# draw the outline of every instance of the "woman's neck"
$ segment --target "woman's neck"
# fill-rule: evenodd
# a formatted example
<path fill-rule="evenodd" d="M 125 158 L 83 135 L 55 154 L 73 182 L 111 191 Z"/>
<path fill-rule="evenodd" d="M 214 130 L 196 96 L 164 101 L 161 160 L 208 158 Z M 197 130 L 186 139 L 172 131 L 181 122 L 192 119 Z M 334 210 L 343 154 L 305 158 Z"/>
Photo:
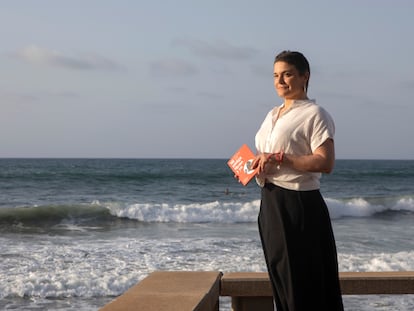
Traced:
<path fill-rule="evenodd" d="M 290 108 L 294 101 L 299 100 L 307 100 L 308 98 L 305 93 L 305 95 L 303 97 L 299 98 L 291 99 L 286 99 L 285 97 L 284 106 L 286 109 Z"/>

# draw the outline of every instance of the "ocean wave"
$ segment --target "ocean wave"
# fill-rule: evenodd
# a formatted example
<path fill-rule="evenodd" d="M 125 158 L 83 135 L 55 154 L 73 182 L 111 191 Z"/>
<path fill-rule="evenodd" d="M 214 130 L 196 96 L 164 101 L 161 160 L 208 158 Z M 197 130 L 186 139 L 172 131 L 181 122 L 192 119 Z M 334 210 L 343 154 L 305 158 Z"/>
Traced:
<path fill-rule="evenodd" d="M 165 222 L 194 223 L 201 222 L 233 223 L 256 222 L 259 210 L 260 200 L 243 203 L 220 203 L 219 201 L 203 204 L 179 204 L 175 205 L 165 204 L 134 204 L 130 205 L 126 208 L 121 208 L 118 206 L 109 207 L 111 214 L 122 217 L 138 220 L 144 222 Z M 390 211 L 403 212 L 414 212 L 414 199 L 411 197 L 402 197 L 394 199 L 382 199 L 370 200 L 362 198 L 354 198 L 347 200 L 342 200 L 326 198 L 326 202 L 332 219 L 344 217 L 369 217 L 379 213 Z"/>
<path fill-rule="evenodd" d="M 98 204 L 92 203 L 93 204 L 63 205 L 54 205 L 42 206 L 24 207 L 0 208 L 0 225 L 13 225 L 18 226 L 22 225 L 39 226 L 63 224 L 67 225 L 88 222 L 92 222 L 104 221 L 112 217 L 107 208 L 104 207 Z"/>
<path fill-rule="evenodd" d="M 182 203 L 178 204 L 166 203 L 135 203 L 129 204 L 114 202 L 103 202 L 95 201 L 89 204 L 36 206 L 32 207 L 0 208 L 0 225 L 19 225 L 42 226 L 46 224 L 63 227 L 70 229 L 71 225 L 88 224 L 92 225 L 113 222 L 114 218 L 121 221 L 126 219 L 149 223 L 155 222 L 166 223 L 247 223 L 256 222 L 260 204 L 260 199 L 246 202 L 229 202 L 215 201 L 207 203 Z M 383 198 L 369 199 L 361 197 L 346 199 L 325 198 L 332 219 L 347 217 L 369 217 L 386 212 L 407 213 L 414 212 L 414 198 L 410 196 L 405 196 L 394 198 Z"/>
<path fill-rule="evenodd" d="M 119 205 L 109 206 L 110 213 L 119 217 L 134 219 L 144 222 L 166 222 L 189 223 L 203 223 L 207 222 L 224 223 L 240 223 L 256 221 L 259 204 L 259 200 L 255 200 L 251 202 L 241 203 L 226 203 L 217 201 L 209 203 L 177 204 L 172 205 L 168 204 L 132 204 L 125 208 L 120 207 Z"/>
<path fill-rule="evenodd" d="M 414 198 L 409 196 L 403 196 L 405 197 L 391 198 L 384 198 L 368 199 L 359 197 L 346 200 L 342 200 L 327 198 L 326 202 L 328 206 L 331 218 L 335 219 L 343 217 L 369 217 L 379 213 L 390 211 L 403 212 L 414 212 Z"/>

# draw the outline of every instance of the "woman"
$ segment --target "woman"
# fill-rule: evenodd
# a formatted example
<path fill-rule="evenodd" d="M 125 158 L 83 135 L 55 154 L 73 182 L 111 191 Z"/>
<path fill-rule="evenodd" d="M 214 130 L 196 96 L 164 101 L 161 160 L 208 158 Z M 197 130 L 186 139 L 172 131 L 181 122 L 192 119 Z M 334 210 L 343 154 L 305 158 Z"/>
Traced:
<path fill-rule="evenodd" d="M 274 68 L 274 85 L 278 95 L 285 100 L 281 106 L 273 108 L 267 115 L 256 135 L 255 140 L 258 153 L 252 164 L 252 168 L 259 168 L 256 180 L 262 188 L 260 211 L 258 221 L 263 250 L 272 286 L 275 304 L 278 311 L 325 310 L 343 310 L 343 306 L 339 284 L 336 248 L 328 211 L 319 190 L 321 173 L 330 173 L 334 166 L 335 157 L 334 148 L 334 122 L 327 112 L 306 96 L 310 74 L 309 63 L 300 52 L 284 51 L 275 57 Z"/>

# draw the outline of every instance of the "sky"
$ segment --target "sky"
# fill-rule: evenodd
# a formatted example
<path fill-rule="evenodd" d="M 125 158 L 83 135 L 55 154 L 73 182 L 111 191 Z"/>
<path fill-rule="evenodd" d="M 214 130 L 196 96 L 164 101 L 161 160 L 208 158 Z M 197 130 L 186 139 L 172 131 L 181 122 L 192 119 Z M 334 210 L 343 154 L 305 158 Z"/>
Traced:
<path fill-rule="evenodd" d="M 244 142 L 254 149 L 254 137 L 267 112 L 284 101 L 276 95 L 273 84 L 273 63 L 275 55 L 284 50 L 301 51 L 312 65 L 308 96 L 329 111 L 336 123 L 335 147 L 337 159 L 414 159 L 414 62 L 414 2 L 409 0 L 285 1 L 210 0 L 206 1 L 183 0 L 117 1 L 97 0 L 43 1 L 0 0 L 0 157 L 185 158 L 229 158 Z"/>

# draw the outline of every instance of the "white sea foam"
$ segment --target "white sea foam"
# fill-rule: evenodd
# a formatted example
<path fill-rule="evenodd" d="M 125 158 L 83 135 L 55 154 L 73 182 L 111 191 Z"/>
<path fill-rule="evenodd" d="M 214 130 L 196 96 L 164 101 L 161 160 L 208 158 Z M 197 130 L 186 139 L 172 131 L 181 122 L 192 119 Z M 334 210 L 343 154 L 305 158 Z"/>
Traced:
<path fill-rule="evenodd" d="M 335 219 L 340 217 L 347 216 L 364 217 L 371 216 L 376 213 L 385 211 L 387 209 L 385 206 L 377 205 L 373 205 L 366 201 L 365 199 L 361 198 L 352 199 L 348 201 L 342 201 L 334 199 L 327 198 L 326 202 L 328 206 L 331 218 Z"/>
<path fill-rule="evenodd" d="M 207 222 L 228 223 L 251 222 L 256 221 L 259 207 L 259 200 L 245 203 L 221 203 L 217 201 L 203 204 L 199 203 L 194 204 L 179 204 L 171 205 L 166 203 L 162 204 L 133 204 L 126 207 L 122 207 L 118 205 L 112 205 L 108 207 L 111 213 L 116 216 L 139 220 L 145 222 L 166 222 L 189 223 L 202 223 Z"/>
<path fill-rule="evenodd" d="M 254 201 L 244 203 L 236 202 L 221 202 L 217 201 L 209 203 L 172 204 L 164 203 L 140 203 L 124 206 L 117 204 L 108 204 L 107 207 L 112 215 L 119 217 L 134 219 L 144 222 L 166 222 L 189 223 L 203 223 L 207 222 L 224 223 L 239 223 L 256 222 L 260 204 L 260 200 L 252 200 Z M 362 198 L 354 198 L 347 200 L 342 200 L 326 198 L 326 202 L 332 219 L 344 217 L 368 217 L 380 212 L 391 211 L 409 211 L 414 212 L 414 199 L 411 197 L 399 197 L 401 198 L 382 200 L 372 201 Z"/>
<path fill-rule="evenodd" d="M 143 278 L 149 273 L 156 270 L 203 270 L 227 272 L 232 271 L 266 271 L 264 260 L 258 237 L 253 238 L 240 238 L 230 237 L 204 238 L 200 237 L 188 238 L 122 238 L 95 240 L 78 240 L 59 237 L 50 237 L 36 244 L 32 240 L 7 246 L 8 252 L 3 252 L 0 265 L 0 274 L 2 278 L 0 285 L 0 298 L 17 296 L 22 297 L 60 298 L 67 297 L 99 297 L 119 295 Z M 414 270 L 414 251 L 408 250 L 396 252 L 339 254 L 339 271 L 369 271 Z M 0 242 L 5 242 L 4 238 Z"/>
<path fill-rule="evenodd" d="M 414 212 L 414 199 L 410 197 L 395 198 L 397 199 L 380 200 L 375 204 L 363 198 L 355 198 L 348 200 L 340 200 L 328 198 L 326 200 L 330 213 L 331 218 L 335 219 L 346 216 L 357 217 L 368 217 L 373 215 L 377 213 L 388 211 L 407 211 Z"/>
<path fill-rule="evenodd" d="M 414 198 L 412 197 L 402 197 L 404 198 L 399 199 L 395 205 L 395 206 L 392 207 L 392 210 L 405 210 L 409 211 L 414 212 Z"/>
<path fill-rule="evenodd" d="M 339 268 L 340 271 L 352 271 L 356 272 L 363 271 L 373 272 L 378 271 L 414 271 L 414 251 L 401 251 L 403 252 L 391 253 L 373 253 L 365 254 L 361 253 L 357 254 L 338 254 Z"/>

